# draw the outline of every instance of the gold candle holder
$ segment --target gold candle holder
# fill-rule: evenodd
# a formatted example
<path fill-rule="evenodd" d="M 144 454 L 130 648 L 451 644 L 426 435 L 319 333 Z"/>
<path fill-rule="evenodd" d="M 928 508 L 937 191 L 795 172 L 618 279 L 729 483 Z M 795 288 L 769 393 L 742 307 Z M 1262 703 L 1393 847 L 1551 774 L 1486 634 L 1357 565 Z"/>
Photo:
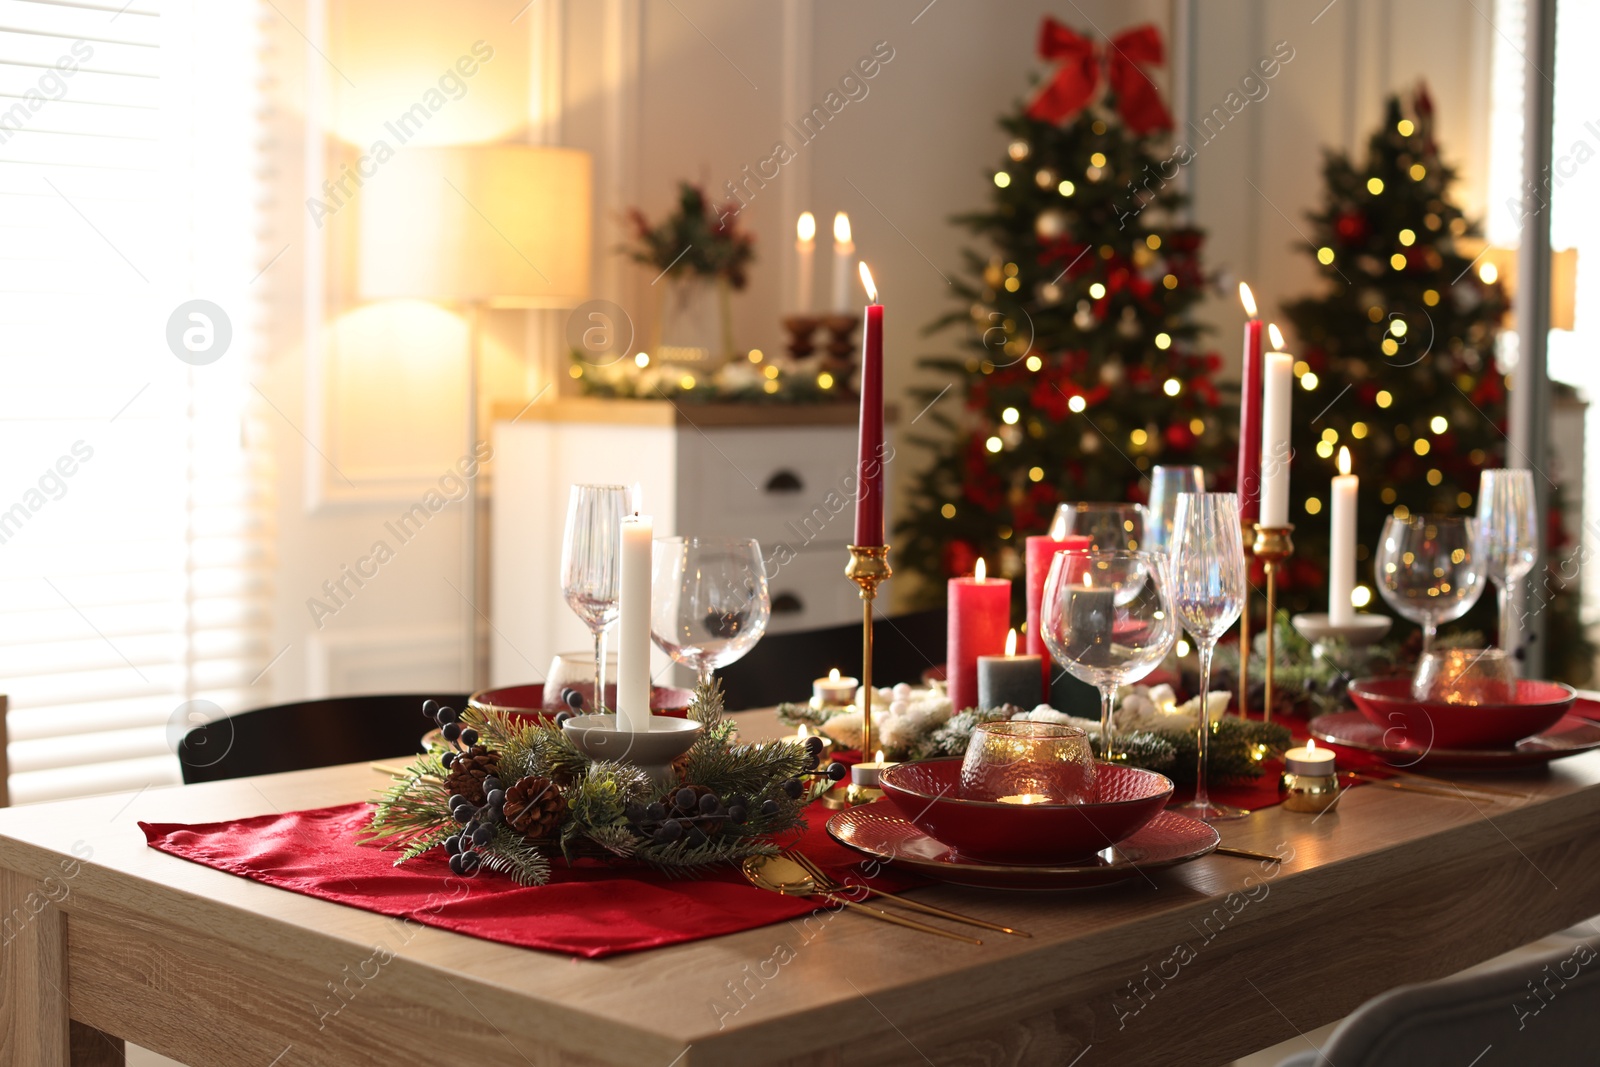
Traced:
<path fill-rule="evenodd" d="M 1243 609 L 1240 616 L 1240 647 L 1238 681 L 1238 714 L 1241 719 L 1248 719 L 1249 695 L 1248 683 L 1249 673 L 1248 665 L 1251 649 L 1251 640 L 1249 584 L 1246 583 Z M 1253 547 L 1255 532 L 1254 524 L 1248 520 L 1243 520 L 1243 541 Z"/>
<path fill-rule="evenodd" d="M 859 596 L 863 603 L 863 628 L 862 632 L 863 664 L 861 673 L 863 722 L 861 748 L 863 760 L 871 760 L 874 755 L 872 718 L 873 690 L 872 665 L 873 641 L 873 606 L 879 585 L 893 575 L 887 560 L 890 545 L 872 546 L 849 545 L 850 560 L 845 571 L 845 576 L 859 587 Z"/>
<path fill-rule="evenodd" d="M 1252 548 L 1254 555 L 1264 561 L 1266 580 L 1267 616 L 1265 636 L 1264 705 L 1264 722 L 1271 722 L 1275 664 L 1275 595 L 1276 577 L 1279 567 L 1293 552 L 1292 534 L 1293 524 L 1281 526 L 1267 526 L 1256 523 Z"/>

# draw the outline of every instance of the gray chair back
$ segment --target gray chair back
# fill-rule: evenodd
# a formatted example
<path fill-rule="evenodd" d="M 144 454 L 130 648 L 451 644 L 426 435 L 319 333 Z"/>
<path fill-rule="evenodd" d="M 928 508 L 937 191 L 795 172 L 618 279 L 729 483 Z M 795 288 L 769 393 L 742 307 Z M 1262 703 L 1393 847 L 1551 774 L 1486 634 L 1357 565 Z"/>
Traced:
<path fill-rule="evenodd" d="M 1364 1004 L 1335 1028 L 1320 1052 L 1307 1051 L 1283 1060 L 1279 1067 L 1402 1067 L 1596 1064 L 1600 1058 L 1600 938 L 1588 938 L 1557 949 L 1429 983 L 1399 987 Z"/>

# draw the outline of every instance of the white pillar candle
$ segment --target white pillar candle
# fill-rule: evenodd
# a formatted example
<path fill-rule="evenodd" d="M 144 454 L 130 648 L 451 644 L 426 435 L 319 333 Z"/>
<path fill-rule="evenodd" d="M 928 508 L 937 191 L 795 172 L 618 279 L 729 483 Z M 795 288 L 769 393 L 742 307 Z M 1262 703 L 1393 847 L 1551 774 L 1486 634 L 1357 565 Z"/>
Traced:
<path fill-rule="evenodd" d="M 838 212 L 835 217 L 833 228 L 834 235 L 831 310 L 837 314 L 848 314 L 851 309 L 851 288 L 855 275 L 852 262 L 855 251 L 850 223 L 846 213 Z"/>
<path fill-rule="evenodd" d="M 1270 527 L 1288 526 L 1289 504 L 1290 432 L 1293 374 L 1293 357 L 1281 352 L 1270 352 L 1265 357 L 1263 393 L 1260 524 Z"/>
<path fill-rule="evenodd" d="M 618 647 L 617 729 L 633 732 L 647 732 L 650 728 L 650 634 L 653 519 L 636 513 L 622 522 L 622 545 L 619 590 Z"/>
<path fill-rule="evenodd" d="M 1354 589 L 1359 477 L 1352 474 L 1348 448 L 1341 446 L 1338 459 L 1339 474 L 1332 479 L 1331 496 L 1331 531 L 1329 569 L 1329 622 L 1336 626 L 1353 625 L 1355 617 L 1352 595 Z"/>
<path fill-rule="evenodd" d="M 813 214 L 807 210 L 800 215 L 797 224 L 797 286 L 795 311 L 804 314 L 812 311 L 813 297 L 813 282 L 816 224 Z"/>

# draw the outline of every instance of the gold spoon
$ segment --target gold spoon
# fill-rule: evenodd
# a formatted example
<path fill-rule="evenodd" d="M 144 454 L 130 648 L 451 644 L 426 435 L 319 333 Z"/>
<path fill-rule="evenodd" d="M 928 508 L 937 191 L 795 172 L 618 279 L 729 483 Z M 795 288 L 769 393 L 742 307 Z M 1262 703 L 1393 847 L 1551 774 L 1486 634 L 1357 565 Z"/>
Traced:
<path fill-rule="evenodd" d="M 888 913 L 840 895 L 822 891 L 808 872 L 794 861 L 782 856 L 752 856 L 741 863 L 742 874 L 757 887 L 785 895 L 804 897 L 819 896 L 847 907 L 857 909 L 870 916 L 896 925 L 980 946 L 982 941 Z"/>

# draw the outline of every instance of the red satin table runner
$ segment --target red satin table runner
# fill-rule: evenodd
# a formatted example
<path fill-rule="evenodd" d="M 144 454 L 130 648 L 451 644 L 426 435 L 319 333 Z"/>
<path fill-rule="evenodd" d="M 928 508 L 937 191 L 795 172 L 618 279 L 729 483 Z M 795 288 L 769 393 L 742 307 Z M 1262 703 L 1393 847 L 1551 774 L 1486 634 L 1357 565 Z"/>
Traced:
<path fill-rule="evenodd" d="M 521 888 L 505 876 L 485 873 L 467 877 L 452 876 L 441 849 L 396 867 L 396 852 L 356 844 L 356 835 L 370 819 L 371 805 L 360 802 L 318 809 L 202 824 L 140 823 L 150 846 L 181 858 L 290 891 L 505 944 L 597 958 L 712 937 L 820 913 L 808 924 L 829 923 L 834 917 L 824 901 L 787 897 L 749 885 L 736 870 L 718 868 L 693 878 L 676 878 L 642 867 L 616 867 L 585 860 L 571 867 L 554 859 L 550 885 Z M 830 812 L 816 804 L 807 814 L 808 829 L 792 842 L 837 879 L 893 890 L 919 884 L 833 842 L 823 829 Z"/>

